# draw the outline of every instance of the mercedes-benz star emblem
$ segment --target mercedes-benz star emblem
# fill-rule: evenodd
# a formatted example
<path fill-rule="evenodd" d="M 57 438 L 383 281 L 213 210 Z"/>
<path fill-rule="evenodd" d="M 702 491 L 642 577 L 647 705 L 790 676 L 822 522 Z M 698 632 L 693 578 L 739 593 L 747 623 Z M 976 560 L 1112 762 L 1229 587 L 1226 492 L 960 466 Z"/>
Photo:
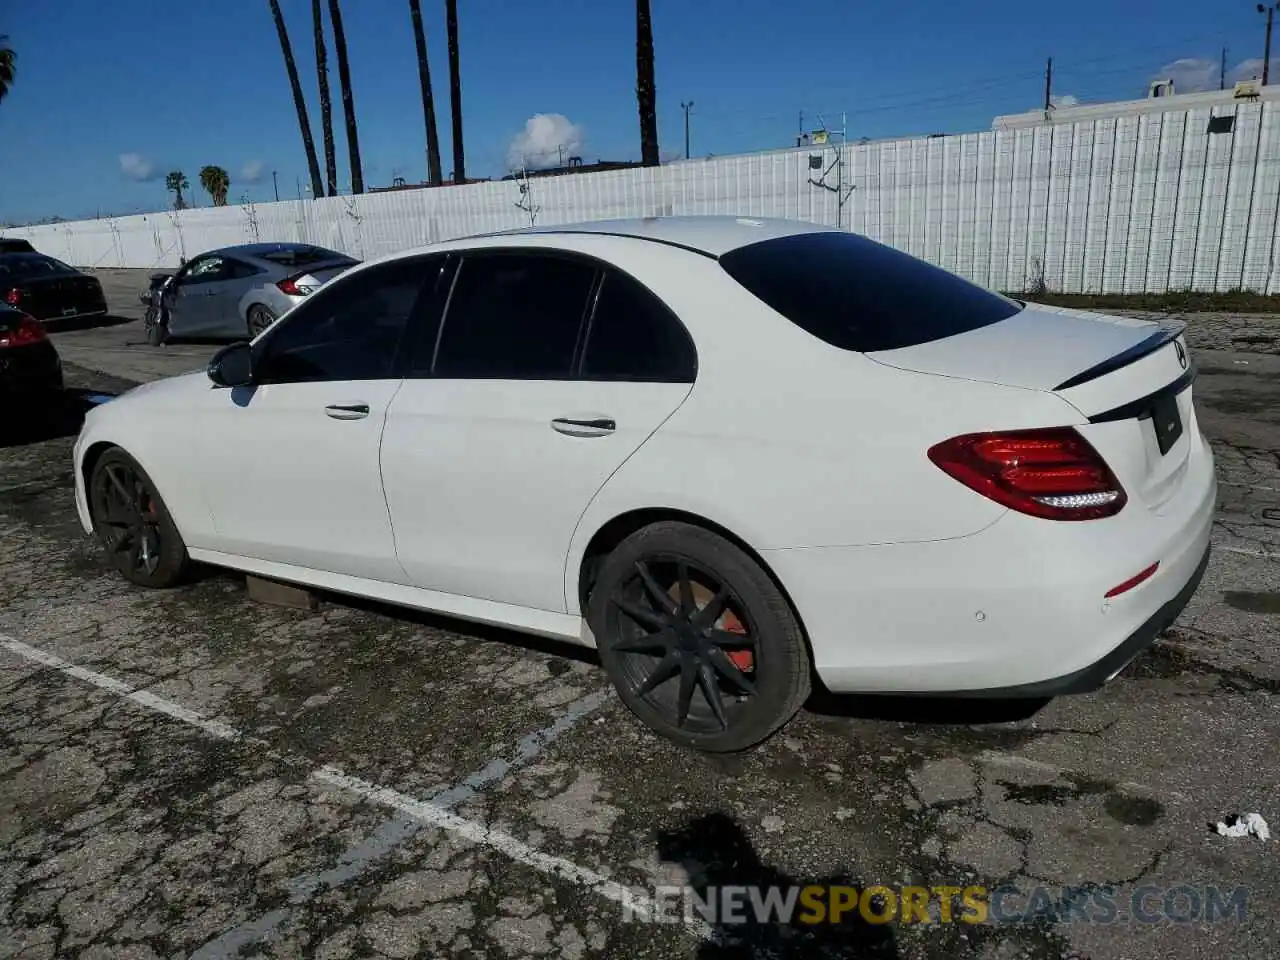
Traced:
<path fill-rule="evenodd" d="M 1179 340 L 1175 340 L 1174 345 L 1178 361 L 1182 369 L 1186 369 L 1188 365 L 1188 362 L 1185 348 Z"/>

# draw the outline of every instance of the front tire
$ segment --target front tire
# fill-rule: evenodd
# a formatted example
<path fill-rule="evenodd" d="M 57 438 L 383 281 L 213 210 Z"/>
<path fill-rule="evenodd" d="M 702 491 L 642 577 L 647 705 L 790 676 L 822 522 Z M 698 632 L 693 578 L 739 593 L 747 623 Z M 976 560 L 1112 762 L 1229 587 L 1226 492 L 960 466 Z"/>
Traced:
<path fill-rule="evenodd" d="M 108 562 L 132 583 L 153 588 L 172 587 L 184 578 L 190 563 L 185 544 L 154 484 L 139 464 L 119 447 L 112 447 L 95 462 L 88 484 L 89 506 L 95 534 L 106 550 Z"/>
<path fill-rule="evenodd" d="M 588 603 L 588 618 L 602 662 L 624 703 L 647 727 L 678 744 L 709 752 L 734 752 L 757 745 L 790 721 L 807 699 L 811 686 L 807 643 L 789 603 L 763 568 L 730 541 L 708 530 L 681 522 L 663 521 L 642 529 L 624 540 L 605 560 Z"/>
<path fill-rule="evenodd" d="M 167 325 L 164 319 L 163 313 L 160 308 L 152 306 L 147 309 L 144 319 L 144 327 L 147 343 L 154 348 L 163 345 L 168 339 Z"/>

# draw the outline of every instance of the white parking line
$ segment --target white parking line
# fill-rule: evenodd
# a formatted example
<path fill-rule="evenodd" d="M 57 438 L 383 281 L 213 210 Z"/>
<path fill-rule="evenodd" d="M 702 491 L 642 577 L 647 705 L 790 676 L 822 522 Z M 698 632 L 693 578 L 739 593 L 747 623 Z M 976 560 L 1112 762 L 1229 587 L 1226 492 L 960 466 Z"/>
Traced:
<path fill-rule="evenodd" d="M 663 911 L 651 898 L 635 892 L 595 871 L 578 865 L 567 859 L 547 854 L 511 835 L 454 814 L 436 803 L 418 800 L 394 790 L 353 777 L 330 765 L 312 769 L 309 779 L 317 783 L 351 792 L 365 800 L 397 811 L 421 823 L 441 829 L 504 855 L 510 859 L 547 875 L 556 876 L 589 890 L 624 907 L 638 918 L 659 917 Z M 88 683 L 151 710 L 194 727 L 217 739 L 260 744 L 258 738 L 251 738 L 223 723 L 209 719 L 176 703 L 135 688 L 110 676 L 75 665 L 57 656 L 0 634 L 0 645 L 17 655 Z M 688 931 L 703 940 L 711 937 L 711 928 L 700 920 L 685 920 Z"/>
<path fill-rule="evenodd" d="M 239 732 L 227 725 L 215 720 L 208 719 L 182 706 L 142 690 L 137 690 L 114 678 L 75 665 L 55 655 L 31 646 L 9 637 L 0 634 L 0 645 L 27 659 L 57 670 L 145 707 L 195 727 L 214 738 L 226 740 L 238 740 L 243 738 Z"/>

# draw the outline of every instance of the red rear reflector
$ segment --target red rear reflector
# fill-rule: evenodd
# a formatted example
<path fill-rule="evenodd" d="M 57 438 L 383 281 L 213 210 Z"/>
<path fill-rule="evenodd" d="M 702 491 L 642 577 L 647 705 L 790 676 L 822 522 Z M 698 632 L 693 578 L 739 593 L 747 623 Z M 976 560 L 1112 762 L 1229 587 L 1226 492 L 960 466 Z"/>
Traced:
<path fill-rule="evenodd" d="M 278 281 L 276 285 L 281 291 L 287 295 L 294 296 L 301 296 L 302 292 L 296 287 L 295 278 L 290 277 Z"/>
<path fill-rule="evenodd" d="M 47 335 L 42 324 L 34 318 L 24 314 L 17 327 L 7 331 L 0 332 L 0 347 L 13 347 L 31 344 L 46 340 Z"/>
<path fill-rule="evenodd" d="M 1073 427 L 1052 428 L 962 435 L 930 447 L 927 455 L 935 465 L 971 489 L 1011 509 L 1037 517 L 1059 520 L 1095 519 L 1114 515 L 1127 503 L 1125 492 L 1101 456 Z"/>
<path fill-rule="evenodd" d="M 1159 565 L 1158 560 L 1134 576 L 1124 581 L 1107 591 L 1104 597 L 1108 599 L 1124 593 L 1132 589 L 1148 579 L 1156 572 Z"/>

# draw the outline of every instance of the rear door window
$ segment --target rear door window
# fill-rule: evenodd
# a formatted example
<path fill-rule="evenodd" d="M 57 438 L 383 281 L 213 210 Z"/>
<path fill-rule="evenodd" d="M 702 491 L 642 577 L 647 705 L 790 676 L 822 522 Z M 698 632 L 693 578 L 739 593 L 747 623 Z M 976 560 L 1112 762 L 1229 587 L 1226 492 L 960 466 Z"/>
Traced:
<path fill-rule="evenodd" d="M 968 332 L 1009 318 L 1024 309 L 1021 304 L 900 251 L 858 235 L 834 231 L 803 234 L 764 241 L 733 250 L 720 258 L 721 266 L 742 286 L 796 325 L 829 344 L 849 351 L 872 352 L 913 346 Z"/>
<path fill-rule="evenodd" d="M 455 378 L 532 380 L 565 379 L 573 375 L 580 334 L 596 277 L 595 265 L 574 258 L 518 252 L 484 253 L 464 255 L 451 293 L 432 372 L 439 378 Z"/>
<path fill-rule="evenodd" d="M 652 292 L 633 278 L 615 269 L 608 269 L 604 276 L 591 319 L 581 372 L 583 379 L 689 383 L 695 380 L 697 364 L 695 348 L 689 334 L 674 313 Z"/>

